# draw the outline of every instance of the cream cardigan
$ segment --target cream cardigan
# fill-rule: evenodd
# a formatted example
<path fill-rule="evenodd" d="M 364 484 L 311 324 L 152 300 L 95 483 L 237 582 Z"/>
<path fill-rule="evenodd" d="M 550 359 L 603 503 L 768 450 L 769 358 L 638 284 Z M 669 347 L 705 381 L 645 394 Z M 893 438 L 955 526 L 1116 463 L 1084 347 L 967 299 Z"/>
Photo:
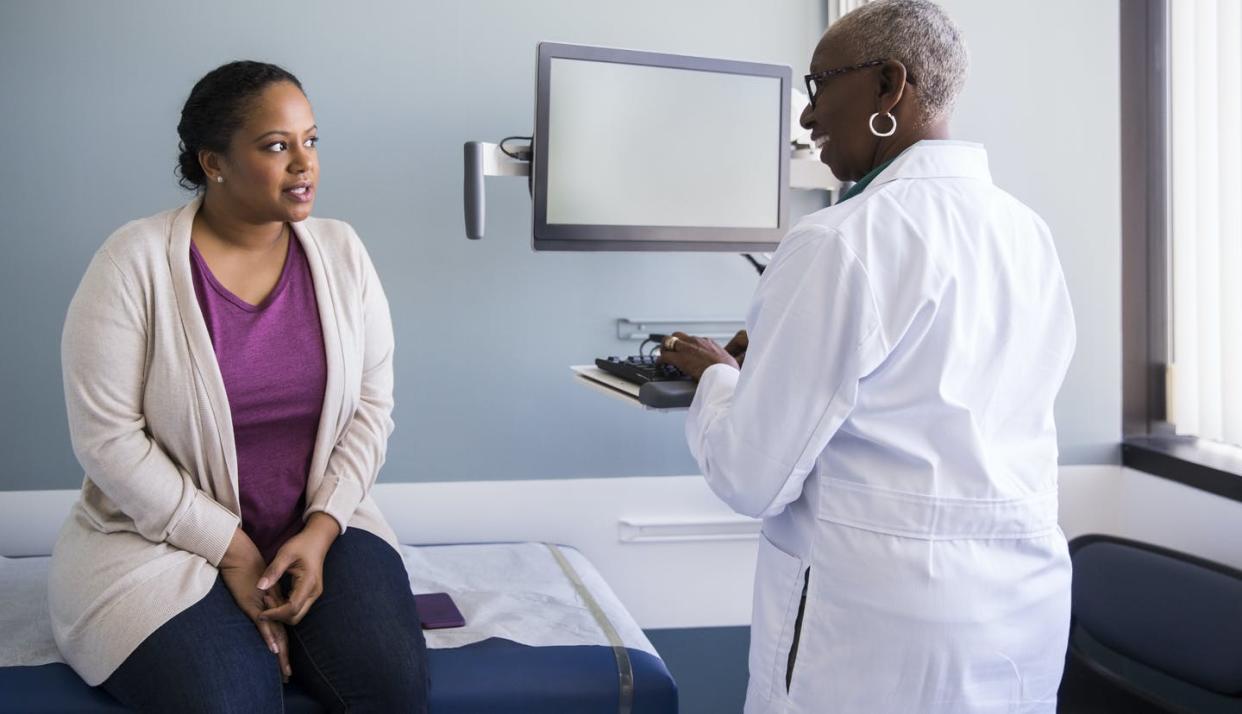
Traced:
<path fill-rule="evenodd" d="M 217 577 L 217 567 L 240 520 L 235 444 L 226 391 L 193 287 L 190 260 L 191 225 L 202 199 L 196 199 L 183 207 L 127 224 L 113 234 L 93 258 L 70 305 L 62 337 L 63 376 L 72 446 L 86 474 L 80 498 L 64 525 L 54 549 L 49 584 L 49 603 L 55 639 L 67 662 L 92 686 L 103 682 L 150 633 L 206 595 Z M 369 530 L 397 547 L 396 538 L 370 496 L 392 430 L 393 338 L 387 301 L 371 261 L 352 227 L 340 221 L 312 218 L 292 226 L 310 264 L 325 346 L 327 374 L 324 402 L 309 473 L 304 517 L 321 510 L 342 525 Z"/>

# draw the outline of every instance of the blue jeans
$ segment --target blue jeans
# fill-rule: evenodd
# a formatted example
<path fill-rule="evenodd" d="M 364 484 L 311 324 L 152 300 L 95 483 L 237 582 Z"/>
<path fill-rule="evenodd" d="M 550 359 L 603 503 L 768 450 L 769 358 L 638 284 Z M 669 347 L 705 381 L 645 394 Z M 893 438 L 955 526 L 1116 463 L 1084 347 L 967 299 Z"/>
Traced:
<path fill-rule="evenodd" d="M 361 529 L 349 529 L 334 542 L 324 560 L 324 592 L 297 626 L 287 626 L 293 680 L 331 712 L 427 712 L 428 685 L 425 643 L 407 575 L 399 554 L 380 538 Z M 141 712 L 283 712 L 283 690 L 276 658 L 267 648 L 254 623 L 240 610 L 222 580 L 218 578 L 208 595 L 151 634 L 101 686 L 128 708 Z"/>

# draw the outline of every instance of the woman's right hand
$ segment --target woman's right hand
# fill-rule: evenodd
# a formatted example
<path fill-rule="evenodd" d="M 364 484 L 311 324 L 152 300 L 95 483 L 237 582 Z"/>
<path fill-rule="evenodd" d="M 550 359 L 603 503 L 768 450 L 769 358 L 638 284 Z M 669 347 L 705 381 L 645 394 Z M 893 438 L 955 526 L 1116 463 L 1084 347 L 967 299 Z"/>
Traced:
<path fill-rule="evenodd" d="M 221 577 L 240 608 L 256 625 L 270 651 L 277 657 L 283 680 L 287 682 L 292 673 L 289 662 L 287 633 L 281 623 L 261 618 L 260 614 L 268 608 L 278 606 L 277 595 L 270 595 L 258 589 L 257 582 L 263 575 L 267 566 L 257 548 L 240 527 L 235 532 L 218 568 Z M 270 588 L 274 594 L 279 588 Z"/>

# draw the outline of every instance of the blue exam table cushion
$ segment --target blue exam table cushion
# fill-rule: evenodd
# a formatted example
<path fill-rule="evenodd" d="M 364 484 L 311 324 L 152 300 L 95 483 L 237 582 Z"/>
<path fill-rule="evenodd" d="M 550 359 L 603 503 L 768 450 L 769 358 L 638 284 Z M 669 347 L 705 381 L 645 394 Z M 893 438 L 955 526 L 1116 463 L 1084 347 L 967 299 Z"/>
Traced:
<path fill-rule="evenodd" d="M 428 650 L 428 662 L 432 684 L 429 710 L 438 714 L 547 714 L 594 714 L 618 711 L 619 682 L 616 659 L 611 648 L 600 646 L 527 646 L 500 639 L 492 639 L 458 648 Z M 31 667 L 0 667 L 0 714 L 121 713 L 127 711 L 102 690 L 89 687 L 63 662 Z M 634 674 L 633 713 L 675 714 L 678 708 L 676 687 L 662 660 L 641 650 L 628 650 Z M 290 714 L 318 714 L 324 710 L 293 684 L 286 686 L 286 711 Z"/>

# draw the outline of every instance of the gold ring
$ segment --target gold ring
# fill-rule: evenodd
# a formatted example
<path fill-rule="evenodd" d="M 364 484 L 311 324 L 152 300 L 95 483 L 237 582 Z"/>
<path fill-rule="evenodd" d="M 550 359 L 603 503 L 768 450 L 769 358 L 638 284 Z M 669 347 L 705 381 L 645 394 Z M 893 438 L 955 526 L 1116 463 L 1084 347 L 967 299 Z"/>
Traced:
<path fill-rule="evenodd" d="M 676 345 L 679 339 L 676 335 L 671 335 L 666 337 L 663 343 L 662 348 L 666 351 L 676 351 Z"/>

